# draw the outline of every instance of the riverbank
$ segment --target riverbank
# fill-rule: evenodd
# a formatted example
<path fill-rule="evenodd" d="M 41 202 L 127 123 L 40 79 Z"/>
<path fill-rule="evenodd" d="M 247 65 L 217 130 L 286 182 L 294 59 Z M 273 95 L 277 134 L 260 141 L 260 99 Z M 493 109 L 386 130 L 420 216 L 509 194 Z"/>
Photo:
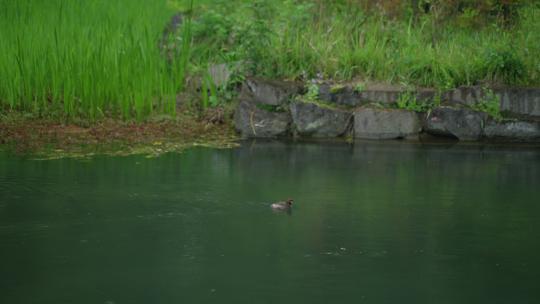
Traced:
<path fill-rule="evenodd" d="M 235 116 L 235 128 L 245 137 L 253 137 L 344 138 L 351 141 L 355 139 L 405 139 L 418 140 L 424 137 L 438 137 L 463 141 L 540 142 L 540 88 L 506 87 L 486 87 L 476 86 L 442 90 L 431 88 L 418 88 L 365 82 L 347 83 L 337 83 L 319 82 L 303 83 L 252 78 L 244 83 Z"/>
<path fill-rule="evenodd" d="M 380 1 L 295 1 L 271 0 L 265 1 L 219 0 L 136 1 L 130 0 L 77 2 L 28 0 L 0 2 L 0 35 L 5 41 L 0 47 L 0 105 L 16 111 L 48 114 L 60 110 L 69 116 L 97 119 L 109 113 L 140 121 L 156 113 L 174 114 L 176 94 L 185 92 L 195 79 L 202 88 L 195 102 L 204 108 L 222 105 L 230 101 L 231 88 L 248 76 L 304 81 L 315 80 L 349 81 L 353 79 L 443 89 L 484 84 L 496 84 L 534 86 L 540 84 L 540 26 L 540 7 L 531 1 L 508 4 L 484 0 L 446 4 L 440 1 L 426 1 L 420 10 L 417 1 L 396 0 L 385 6 Z M 215 75 L 207 71 L 213 66 L 227 66 L 232 70 L 225 81 L 217 81 Z"/>
<path fill-rule="evenodd" d="M 199 144 L 229 146 L 237 137 L 268 138 L 337 139 L 349 141 L 368 139 L 399 139 L 420 140 L 425 136 L 464 141 L 537 142 L 540 137 L 540 50 L 539 5 L 532 1 L 501 3 L 486 1 L 469 1 L 458 4 L 427 1 L 420 6 L 414 1 L 397 0 L 388 5 L 371 1 L 245 1 L 189 0 L 144 2 L 128 0 L 69 3 L 61 0 L 0 3 L 0 35 L 7 41 L 0 46 L 0 102 L 0 144 L 20 153 L 51 155 L 90 155 L 94 153 L 142 153 L 157 154 Z"/>
<path fill-rule="evenodd" d="M 169 152 L 178 152 L 193 146 L 228 147 L 236 145 L 237 136 L 230 123 L 218 123 L 199 118 L 191 113 L 181 112 L 174 117 L 166 116 L 158 116 L 151 118 L 144 122 L 126 121 L 119 119 L 106 119 L 94 121 L 61 122 L 57 119 L 37 118 L 15 112 L 0 114 L 0 148 L 18 154 L 24 154 L 37 158 L 87 157 L 98 154 L 113 155 L 143 154 L 153 156 Z"/>
<path fill-rule="evenodd" d="M 93 121 L 81 119 L 69 120 L 54 118 L 39 118 L 17 112 L 3 112 L 0 116 L 0 145 L 13 152 L 48 158 L 65 157 L 80 157 L 102 154 L 124 155 L 133 154 L 158 155 L 200 145 L 216 147 L 232 147 L 241 138 L 260 138 L 346 141 L 350 143 L 366 140 L 452 141 L 506 143 L 540 143 L 540 88 L 506 87 L 461 87 L 444 91 L 433 88 L 418 88 L 380 83 L 360 82 L 305 82 L 256 78 L 246 78 L 236 96 L 226 107 L 209 108 L 205 110 L 187 105 L 177 107 L 175 116 L 165 115 L 155 115 L 142 121 L 107 118 Z"/>

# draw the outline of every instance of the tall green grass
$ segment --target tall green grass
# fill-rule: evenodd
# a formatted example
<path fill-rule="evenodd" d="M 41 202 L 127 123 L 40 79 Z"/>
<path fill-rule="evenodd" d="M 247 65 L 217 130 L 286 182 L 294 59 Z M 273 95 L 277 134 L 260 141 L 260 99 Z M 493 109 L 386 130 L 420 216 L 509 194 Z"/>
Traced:
<path fill-rule="evenodd" d="M 476 27 L 437 23 L 433 15 L 421 15 L 416 17 L 392 19 L 372 11 L 363 11 L 360 6 L 343 2 L 276 0 L 233 1 L 236 5 L 215 0 L 214 5 L 200 11 L 194 29 L 197 52 L 199 56 L 211 57 L 210 61 L 231 60 L 244 60 L 255 74 L 271 77 L 298 78 L 315 77 L 342 80 L 357 78 L 422 86 L 449 87 L 489 82 L 516 85 L 536 85 L 540 83 L 540 22 L 540 8 L 536 5 L 530 5 L 521 9 L 513 27 L 506 28 L 494 23 Z"/>
<path fill-rule="evenodd" d="M 0 103 L 14 109 L 29 111 L 49 115 L 56 112 L 74 116 L 88 116 L 93 118 L 105 115 L 118 115 L 141 118 L 154 111 L 174 113 L 177 93 L 183 86 L 189 52 L 189 41 L 182 44 L 182 54 L 169 65 L 160 52 L 158 42 L 164 28 L 173 12 L 164 1 L 124 0 L 120 1 L 100 0 L 69 1 L 65 0 L 1 0 L 0 5 Z"/>

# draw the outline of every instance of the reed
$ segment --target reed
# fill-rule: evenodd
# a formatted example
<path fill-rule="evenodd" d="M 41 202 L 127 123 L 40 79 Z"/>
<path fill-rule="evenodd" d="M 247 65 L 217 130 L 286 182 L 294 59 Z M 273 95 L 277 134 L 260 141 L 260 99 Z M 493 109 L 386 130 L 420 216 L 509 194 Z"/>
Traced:
<path fill-rule="evenodd" d="M 62 111 L 67 116 L 85 116 L 96 118 L 105 115 L 117 115 L 141 118 L 154 111 L 173 113 L 176 109 L 174 95 L 182 89 L 189 58 L 190 36 L 182 44 L 182 51 L 172 64 L 167 62 L 160 52 L 158 45 L 159 38 L 173 11 L 164 1 L 127 0 L 123 1 L 96 0 L 80 1 L 49 0 L 5 0 L 0 2 L 0 78 L 0 102 L 12 109 L 35 112 L 45 115 Z M 183 33 L 189 34 L 189 18 Z"/>

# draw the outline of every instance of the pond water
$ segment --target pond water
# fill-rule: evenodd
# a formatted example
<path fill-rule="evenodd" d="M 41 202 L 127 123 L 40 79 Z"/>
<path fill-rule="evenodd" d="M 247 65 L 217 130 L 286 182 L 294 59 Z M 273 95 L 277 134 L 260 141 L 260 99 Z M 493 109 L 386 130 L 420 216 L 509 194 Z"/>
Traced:
<path fill-rule="evenodd" d="M 85 161 L 69 159 L 37 161 L 0 153 L 0 303 L 419 303 L 540 303 L 540 150 L 534 147 L 520 148 L 441 144 L 422 145 L 403 142 L 364 142 L 353 145 L 328 143 L 246 142 L 239 148 L 222 150 L 201 148 L 155 158 L 133 157 L 98 157 Z M 289 197 L 296 200 L 291 214 L 272 212 L 269 203 Z"/>

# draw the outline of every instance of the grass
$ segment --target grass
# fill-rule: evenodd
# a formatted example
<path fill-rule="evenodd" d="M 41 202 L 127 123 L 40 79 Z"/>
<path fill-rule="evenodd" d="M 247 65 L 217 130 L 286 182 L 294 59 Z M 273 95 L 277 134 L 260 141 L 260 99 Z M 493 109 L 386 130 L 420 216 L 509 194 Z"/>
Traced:
<path fill-rule="evenodd" d="M 484 88 L 484 96 L 479 102 L 472 105 L 471 108 L 474 110 L 484 112 L 486 113 L 496 120 L 500 122 L 504 118 L 501 112 L 500 105 L 500 98 L 491 90 L 487 88 Z"/>
<path fill-rule="evenodd" d="M 360 79 L 445 88 L 489 82 L 517 85 L 536 85 L 540 83 L 540 45 L 540 26 L 537 21 L 540 17 L 540 10 L 537 5 L 532 4 L 521 9 L 515 25 L 508 29 L 494 23 L 479 27 L 462 27 L 449 24 L 435 24 L 430 15 L 422 15 L 416 21 L 411 18 L 390 19 L 372 12 L 366 12 L 351 5 L 326 4 L 322 1 L 235 1 L 234 9 L 222 1 L 214 1 L 214 5 L 200 11 L 194 31 L 198 49 L 205 50 L 197 53 L 211 61 L 244 60 L 249 63 L 247 69 L 256 74 L 269 77 L 302 79 L 323 78 L 338 80 Z"/>
<path fill-rule="evenodd" d="M 176 93 L 182 90 L 185 76 L 189 42 L 182 44 L 182 51 L 187 55 L 178 57 L 170 66 L 164 59 L 157 44 L 166 23 L 174 11 L 166 5 L 166 1 L 120 1 L 98 0 L 76 1 L 54 0 L 0 0 L 0 35 L 2 39 L 0 46 L 0 93 L 0 102 L 12 109 L 47 114 L 62 112 L 70 116 L 83 115 L 92 118 L 99 118 L 108 114 L 141 118 L 155 111 L 174 113 Z"/>
<path fill-rule="evenodd" d="M 403 92 L 399 97 L 396 102 L 396 106 L 400 109 L 404 109 L 417 112 L 427 112 L 431 107 L 432 109 L 432 104 L 430 103 L 418 101 L 416 97 L 416 93 L 414 92 Z"/>
<path fill-rule="evenodd" d="M 205 70 L 213 63 L 241 64 L 240 74 L 277 78 L 308 80 L 315 79 L 378 81 L 444 89 L 464 85 L 487 84 L 540 85 L 540 8 L 533 3 L 520 9 L 512 28 L 490 23 L 477 27 L 437 23 L 433 16 L 426 14 L 410 17 L 406 15 L 393 19 L 373 11 L 365 11 L 353 1 L 247 0 L 133 0 L 47 0 L 0 0 L 0 111 L 15 110 L 50 117 L 86 117 L 94 121 L 104 117 L 118 117 L 143 119 L 157 113 L 175 114 L 177 95 L 184 90 L 186 79 L 202 79 L 199 107 L 204 110 L 219 105 L 228 93 L 214 87 Z M 158 45 L 168 21 L 179 10 L 193 13 L 194 19 L 184 18 L 184 27 L 169 38 L 173 56 L 165 56 Z"/>

